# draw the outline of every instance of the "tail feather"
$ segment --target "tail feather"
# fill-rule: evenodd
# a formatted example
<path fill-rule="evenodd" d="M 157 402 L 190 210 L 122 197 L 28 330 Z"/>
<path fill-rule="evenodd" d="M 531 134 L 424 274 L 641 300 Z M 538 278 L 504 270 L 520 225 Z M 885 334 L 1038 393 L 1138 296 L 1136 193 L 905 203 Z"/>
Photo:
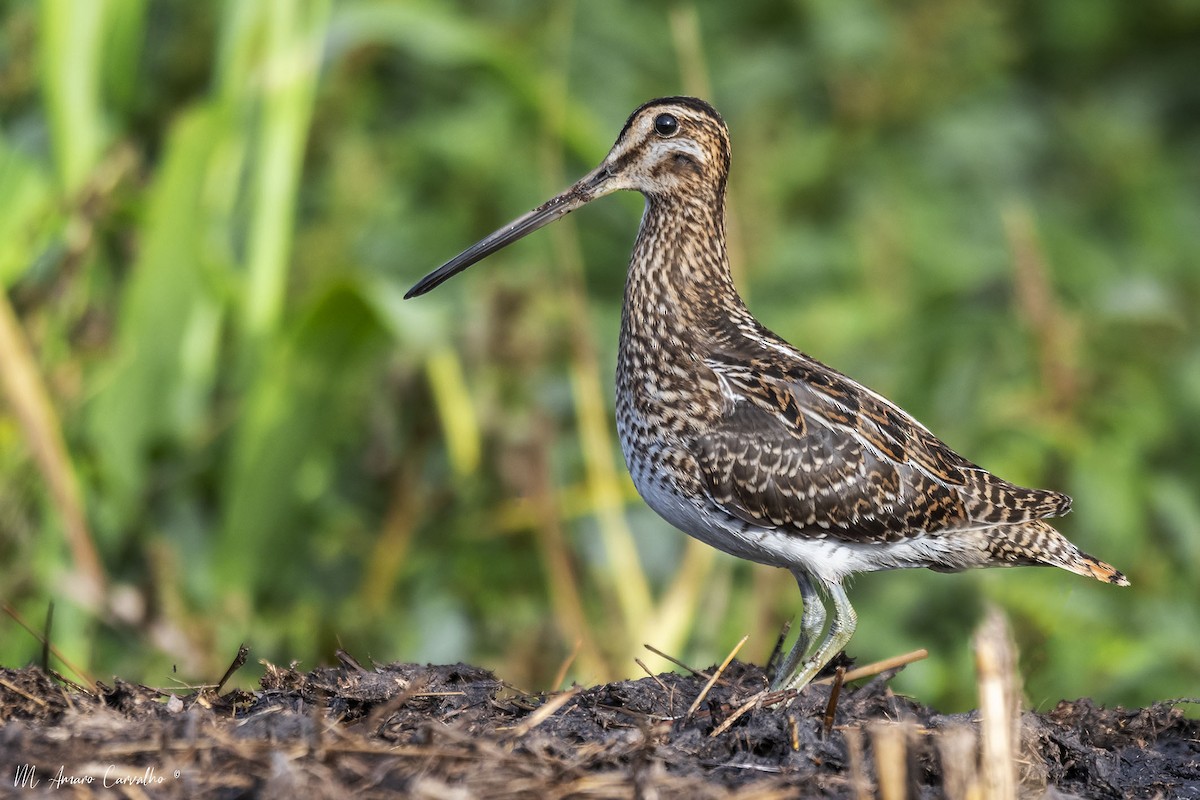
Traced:
<path fill-rule="evenodd" d="M 1129 586 L 1130 582 L 1123 573 L 1107 563 L 1080 551 L 1077 560 L 1069 565 L 1058 565 L 1077 574 L 1120 586 Z"/>
<path fill-rule="evenodd" d="M 1120 586 L 1131 585 L 1125 575 L 1112 566 L 1083 552 L 1060 533 L 1044 521 L 1038 520 L 1032 522 L 1001 526 L 991 529 L 988 540 L 989 556 L 997 562 L 1015 565 L 1042 565 L 1055 566 L 1077 574 Z"/>

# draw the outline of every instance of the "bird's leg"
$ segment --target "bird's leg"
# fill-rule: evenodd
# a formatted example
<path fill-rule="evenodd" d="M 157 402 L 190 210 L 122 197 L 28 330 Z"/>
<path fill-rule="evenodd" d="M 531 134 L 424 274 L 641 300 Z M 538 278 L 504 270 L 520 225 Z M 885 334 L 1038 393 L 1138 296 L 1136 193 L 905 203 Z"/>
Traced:
<path fill-rule="evenodd" d="M 807 659 L 797 673 L 787 681 L 785 689 L 800 689 L 807 685 L 834 656 L 843 649 L 852 636 L 857 624 L 857 616 L 849 601 L 844 588 L 838 583 L 831 583 L 824 586 L 833 604 L 834 616 L 827 635 L 811 656 Z"/>
<path fill-rule="evenodd" d="M 801 628 L 795 643 L 785 659 L 774 674 L 772 681 L 772 689 L 777 691 L 785 685 L 819 634 L 825 622 L 826 609 L 814 582 L 807 572 L 795 568 L 793 572 L 801 592 L 803 605 Z"/>
<path fill-rule="evenodd" d="M 796 571 L 796 578 L 802 594 L 803 608 L 801 624 L 801 632 L 804 642 L 802 653 L 806 653 L 810 647 L 817 639 L 825 624 L 826 618 L 826 607 L 812 579 L 806 572 Z M 791 664 L 792 670 L 797 665 Z"/>

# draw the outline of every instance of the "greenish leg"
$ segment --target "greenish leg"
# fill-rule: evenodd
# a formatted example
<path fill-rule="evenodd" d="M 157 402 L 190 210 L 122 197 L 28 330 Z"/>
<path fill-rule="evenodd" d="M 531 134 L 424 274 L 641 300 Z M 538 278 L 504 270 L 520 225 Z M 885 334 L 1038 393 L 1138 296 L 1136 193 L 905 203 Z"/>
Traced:
<path fill-rule="evenodd" d="M 824 666 L 839 652 L 843 649 L 853 635 L 857 622 L 857 615 L 851 605 L 844 589 L 840 584 L 835 583 L 824 586 L 834 606 L 834 617 L 826 637 L 794 676 L 787 681 L 786 688 L 799 690 L 809 683 Z M 788 663 L 792 661 L 792 654 L 789 654 Z"/>
<path fill-rule="evenodd" d="M 819 634 L 825 622 L 826 610 L 815 584 L 807 572 L 797 569 L 793 572 L 801 592 L 803 605 L 801 628 L 796 641 L 783 663 L 779 667 L 772 680 L 772 690 L 777 691 L 784 687 Z"/>

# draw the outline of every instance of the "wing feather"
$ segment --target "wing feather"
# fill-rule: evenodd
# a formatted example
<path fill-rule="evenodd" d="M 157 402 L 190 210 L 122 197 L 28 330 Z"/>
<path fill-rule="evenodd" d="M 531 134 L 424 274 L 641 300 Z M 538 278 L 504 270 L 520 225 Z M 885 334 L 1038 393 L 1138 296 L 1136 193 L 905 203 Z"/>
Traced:
<path fill-rule="evenodd" d="M 958 455 L 910 416 L 874 392 L 798 352 L 788 363 L 709 358 L 705 362 L 719 377 L 726 398 L 722 416 L 691 444 L 705 489 L 716 503 L 749 524 L 850 541 L 894 541 L 916 535 L 1037 519 L 1069 511 L 1070 499 L 1058 493 L 1023 488 L 1003 481 Z"/>

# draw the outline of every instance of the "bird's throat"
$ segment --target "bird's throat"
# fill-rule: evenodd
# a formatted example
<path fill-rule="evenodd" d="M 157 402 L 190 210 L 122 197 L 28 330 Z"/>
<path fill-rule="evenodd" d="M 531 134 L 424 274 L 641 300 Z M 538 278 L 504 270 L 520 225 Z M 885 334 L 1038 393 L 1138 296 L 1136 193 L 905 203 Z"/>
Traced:
<path fill-rule="evenodd" d="M 732 282 L 726 245 L 723 197 L 707 198 L 649 197 L 631 257 L 626 284 L 622 331 L 641 335 L 688 339 L 704 333 L 715 321 L 727 319 L 731 311 L 740 312 L 744 306 Z"/>

